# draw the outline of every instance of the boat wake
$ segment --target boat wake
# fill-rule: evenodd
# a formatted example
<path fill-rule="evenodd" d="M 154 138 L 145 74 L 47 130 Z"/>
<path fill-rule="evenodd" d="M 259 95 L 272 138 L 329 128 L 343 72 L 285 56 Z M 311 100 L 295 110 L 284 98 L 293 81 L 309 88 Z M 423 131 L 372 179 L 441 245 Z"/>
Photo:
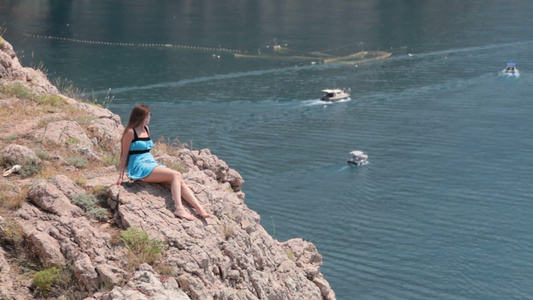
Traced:
<path fill-rule="evenodd" d="M 515 68 L 514 72 L 509 72 L 505 69 L 504 69 L 500 71 L 499 76 L 514 78 L 519 78 L 520 76 L 520 72 L 516 69 Z"/>
<path fill-rule="evenodd" d="M 142 86 L 130 86 L 113 88 L 113 94 L 116 94 L 141 90 L 146 90 L 164 88 L 173 88 L 180 87 L 192 84 L 204 83 L 205 82 L 223 80 L 254 76 L 260 76 L 268 74 L 284 73 L 289 72 L 297 72 L 308 69 L 327 69 L 337 67 L 333 64 L 329 65 L 311 65 L 297 68 L 293 67 L 286 67 L 251 71 L 237 72 L 222 74 L 218 74 L 210 76 L 206 76 L 180 80 L 176 81 L 156 83 Z M 108 89 L 104 90 L 94 91 L 92 94 L 97 95 L 107 94 L 110 91 Z"/>
<path fill-rule="evenodd" d="M 340 100 L 334 102 L 328 101 L 323 101 L 319 99 L 317 99 L 307 100 L 303 101 L 303 105 L 306 106 L 310 106 L 325 105 L 323 106 L 337 104 L 347 102 L 352 100 L 349 96 L 348 98 Z"/>
<path fill-rule="evenodd" d="M 438 51 L 426 52 L 403 55 L 394 56 L 388 59 L 392 61 L 418 58 L 425 58 L 435 56 L 446 56 L 451 54 L 472 52 L 490 50 L 509 47 L 518 46 L 531 45 L 533 42 L 533 40 L 526 40 L 528 41 L 523 41 L 511 43 L 492 44 L 481 46 L 468 47 L 451 49 Z"/>

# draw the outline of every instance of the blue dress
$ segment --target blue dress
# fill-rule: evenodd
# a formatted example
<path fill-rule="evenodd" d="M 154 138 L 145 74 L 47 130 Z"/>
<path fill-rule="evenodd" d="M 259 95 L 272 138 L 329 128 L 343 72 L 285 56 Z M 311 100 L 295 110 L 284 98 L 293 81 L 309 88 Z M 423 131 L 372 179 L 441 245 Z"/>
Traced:
<path fill-rule="evenodd" d="M 127 174 L 129 178 L 133 180 L 137 180 L 142 179 L 148 176 L 153 170 L 157 166 L 167 167 L 157 163 L 154 158 L 150 151 L 153 147 L 153 142 L 149 137 L 139 138 L 134 128 L 134 138 L 131 143 L 128 155 L 128 163 Z M 145 129 L 148 132 L 147 126 Z"/>

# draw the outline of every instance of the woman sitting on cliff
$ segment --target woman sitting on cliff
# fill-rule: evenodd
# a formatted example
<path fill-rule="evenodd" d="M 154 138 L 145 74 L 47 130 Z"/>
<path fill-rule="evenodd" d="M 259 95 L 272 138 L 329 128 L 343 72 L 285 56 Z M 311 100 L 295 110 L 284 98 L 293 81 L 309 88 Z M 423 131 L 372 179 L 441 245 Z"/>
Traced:
<path fill-rule="evenodd" d="M 175 206 L 174 214 L 179 217 L 189 220 L 195 220 L 194 216 L 187 212 L 181 201 L 182 197 L 195 208 L 196 214 L 204 218 L 211 217 L 200 204 L 189 187 L 185 183 L 180 173 L 156 162 L 150 151 L 153 147 L 153 143 L 150 138 L 148 125 L 151 118 L 150 108 L 146 105 L 139 104 L 132 109 L 128 123 L 123 133 L 121 142 L 122 148 L 120 166 L 120 174 L 116 184 L 121 185 L 123 181 L 123 175 L 127 164 L 127 174 L 130 179 L 153 183 L 167 183 L 171 185 L 171 191 Z"/>

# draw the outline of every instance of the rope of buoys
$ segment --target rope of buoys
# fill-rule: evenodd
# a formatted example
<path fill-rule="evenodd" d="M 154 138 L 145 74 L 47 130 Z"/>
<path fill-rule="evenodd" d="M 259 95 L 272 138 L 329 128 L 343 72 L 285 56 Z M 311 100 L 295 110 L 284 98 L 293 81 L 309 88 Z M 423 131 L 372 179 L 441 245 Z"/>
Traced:
<path fill-rule="evenodd" d="M 223 52 L 238 53 L 247 52 L 241 50 L 222 48 L 214 48 L 198 46 L 184 45 L 179 45 L 156 43 L 138 43 L 140 44 L 133 43 L 111 42 L 100 41 L 86 40 L 75 39 L 71 38 L 54 36 L 48 36 L 29 34 L 24 33 L 23 35 L 27 37 L 33 38 L 44 39 L 50 39 L 66 41 L 78 43 L 89 44 L 105 45 L 112 46 L 137 47 L 160 47 L 175 48 L 195 50 L 202 51 L 210 51 Z"/>

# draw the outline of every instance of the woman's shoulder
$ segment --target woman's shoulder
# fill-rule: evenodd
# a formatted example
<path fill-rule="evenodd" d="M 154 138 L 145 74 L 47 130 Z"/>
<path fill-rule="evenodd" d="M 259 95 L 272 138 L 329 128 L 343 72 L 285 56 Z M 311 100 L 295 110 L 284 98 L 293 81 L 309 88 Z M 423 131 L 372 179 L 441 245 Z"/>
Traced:
<path fill-rule="evenodd" d="M 124 132 L 123 138 L 124 136 L 124 138 L 133 139 L 134 135 L 134 131 L 133 128 L 126 128 Z"/>

